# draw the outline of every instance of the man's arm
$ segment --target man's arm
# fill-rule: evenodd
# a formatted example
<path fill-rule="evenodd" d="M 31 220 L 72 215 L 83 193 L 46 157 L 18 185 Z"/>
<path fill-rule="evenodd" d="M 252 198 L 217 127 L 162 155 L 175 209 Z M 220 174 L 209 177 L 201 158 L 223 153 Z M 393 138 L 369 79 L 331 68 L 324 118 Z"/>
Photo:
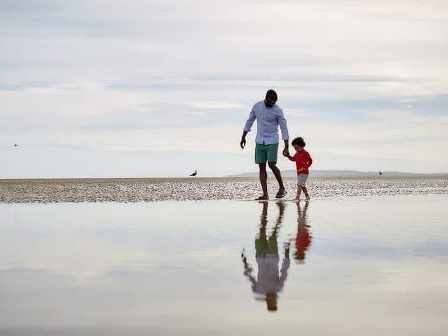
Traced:
<path fill-rule="evenodd" d="M 282 109 L 279 108 L 278 123 L 281 131 L 282 137 L 282 138 L 284 141 L 284 148 L 283 153 L 284 155 L 287 154 L 289 155 L 289 134 L 287 126 L 287 121 L 282 110 Z"/>
<path fill-rule="evenodd" d="M 288 158 L 292 161 L 294 161 L 294 158 L 293 160 L 291 156 L 290 158 L 289 147 L 289 140 L 287 139 L 285 140 L 284 141 L 284 147 L 283 154 L 288 156 Z"/>
<path fill-rule="evenodd" d="M 244 130 L 243 131 L 243 132 L 240 143 L 240 146 L 243 150 L 246 144 L 246 136 L 248 132 Z"/>
<path fill-rule="evenodd" d="M 290 265 L 289 252 L 289 246 L 287 251 L 285 251 L 285 256 L 283 260 L 280 272 L 280 278 L 279 276 L 280 283 L 280 287 L 283 288 L 288 275 L 288 270 Z"/>
<path fill-rule="evenodd" d="M 247 259 L 243 250 L 241 257 L 243 262 L 244 268 L 244 273 L 243 273 L 248 279 L 252 285 L 252 287 L 256 286 L 256 280 L 252 273 L 253 270 L 251 266 L 247 261 Z"/>
<path fill-rule="evenodd" d="M 249 117 L 246 122 L 244 127 L 243 132 L 240 143 L 240 146 L 243 150 L 246 144 L 246 136 L 247 134 L 250 130 L 253 124 L 256 119 L 256 115 L 253 107 L 249 115 Z"/>

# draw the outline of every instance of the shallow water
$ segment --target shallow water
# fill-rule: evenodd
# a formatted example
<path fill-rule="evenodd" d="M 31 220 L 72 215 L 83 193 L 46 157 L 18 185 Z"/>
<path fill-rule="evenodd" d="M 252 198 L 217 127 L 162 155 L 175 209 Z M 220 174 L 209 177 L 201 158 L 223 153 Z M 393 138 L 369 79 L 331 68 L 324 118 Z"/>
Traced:
<path fill-rule="evenodd" d="M 313 200 L 309 205 L 292 203 L 264 203 L 236 201 L 213 201 L 118 203 L 0 204 L 0 335 L 268 335 L 280 332 L 325 335 L 447 335 L 448 321 L 445 316 L 448 303 L 448 195 L 401 196 L 357 197 Z"/>

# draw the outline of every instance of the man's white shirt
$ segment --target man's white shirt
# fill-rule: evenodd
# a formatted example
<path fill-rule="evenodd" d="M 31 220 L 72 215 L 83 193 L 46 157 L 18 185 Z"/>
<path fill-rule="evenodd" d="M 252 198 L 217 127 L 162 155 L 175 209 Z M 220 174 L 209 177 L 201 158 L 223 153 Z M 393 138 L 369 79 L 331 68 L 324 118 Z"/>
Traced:
<path fill-rule="evenodd" d="M 286 119 L 282 110 L 276 103 L 273 107 L 267 108 L 263 100 L 254 105 L 246 122 L 243 130 L 249 132 L 255 120 L 257 121 L 257 128 L 256 143 L 261 144 L 275 144 L 279 142 L 279 135 L 278 128 L 280 127 L 283 141 L 289 139 L 289 137 Z"/>

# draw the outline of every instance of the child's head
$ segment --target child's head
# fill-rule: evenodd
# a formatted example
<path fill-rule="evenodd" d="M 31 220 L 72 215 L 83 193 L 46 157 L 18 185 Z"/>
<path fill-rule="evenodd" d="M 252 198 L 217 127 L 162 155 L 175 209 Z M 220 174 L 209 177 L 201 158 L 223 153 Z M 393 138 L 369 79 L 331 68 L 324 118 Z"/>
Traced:
<path fill-rule="evenodd" d="M 304 140 L 302 137 L 297 137 L 293 139 L 292 144 L 292 145 L 296 151 L 300 151 L 303 150 L 306 145 L 305 141 Z"/>
<path fill-rule="evenodd" d="M 296 261 L 299 263 L 304 263 L 305 259 L 305 253 L 306 252 L 302 251 L 297 250 L 294 256 Z"/>

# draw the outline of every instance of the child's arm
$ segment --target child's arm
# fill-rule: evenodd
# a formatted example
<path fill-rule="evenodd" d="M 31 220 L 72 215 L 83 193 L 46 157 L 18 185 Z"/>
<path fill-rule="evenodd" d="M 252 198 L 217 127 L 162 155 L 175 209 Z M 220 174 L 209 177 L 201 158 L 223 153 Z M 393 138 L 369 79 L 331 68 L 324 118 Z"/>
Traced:
<path fill-rule="evenodd" d="M 312 165 L 313 161 L 310 154 L 308 152 L 308 165 L 307 163 L 308 168 Z"/>
<path fill-rule="evenodd" d="M 291 161 L 295 161 L 295 160 L 294 156 L 292 156 L 288 153 L 283 155 L 286 157 Z"/>

